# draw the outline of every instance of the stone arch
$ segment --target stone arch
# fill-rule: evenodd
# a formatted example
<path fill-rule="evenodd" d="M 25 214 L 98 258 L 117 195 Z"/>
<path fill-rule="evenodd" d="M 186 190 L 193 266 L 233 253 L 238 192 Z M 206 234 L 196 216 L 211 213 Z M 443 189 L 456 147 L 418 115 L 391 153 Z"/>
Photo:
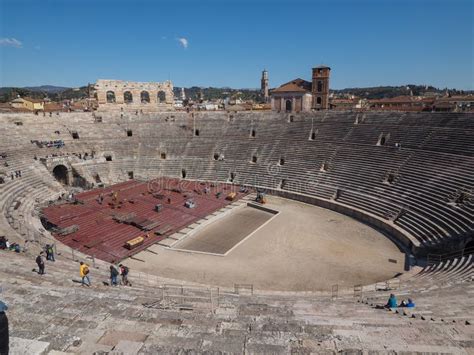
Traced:
<path fill-rule="evenodd" d="M 131 91 L 125 91 L 124 94 L 124 103 L 129 104 L 133 102 L 133 95 Z"/>
<path fill-rule="evenodd" d="M 291 112 L 292 110 L 292 100 L 288 99 L 287 99 L 285 103 L 285 108 L 287 112 Z"/>
<path fill-rule="evenodd" d="M 467 251 L 469 251 L 474 250 L 474 239 L 470 241 L 466 244 L 464 249 Z"/>
<path fill-rule="evenodd" d="M 113 91 L 107 91 L 106 93 L 106 97 L 107 103 L 116 103 L 116 99 L 115 92 Z"/>
<path fill-rule="evenodd" d="M 68 185 L 69 183 L 69 174 L 68 170 L 66 166 L 61 164 L 57 164 L 53 169 L 53 174 L 57 181 L 64 185 Z"/>
<path fill-rule="evenodd" d="M 316 102 L 319 106 L 320 105 L 322 104 L 322 98 L 321 97 L 317 97 Z"/>
<path fill-rule="evenodd" d="M 158 91 L 157 95 L 157 99 L 158 103 L 165 103 L 166 101 L 166 95 L 165 91 L 161 90 L 159 91 Z"/>
<path fill-rule="evenodd" d="M 140 95 L 140 99 L 142 104 L 150 103 L 150 97 L 149 92 L 144 90 L 145 91 L 141 91 Z"/>

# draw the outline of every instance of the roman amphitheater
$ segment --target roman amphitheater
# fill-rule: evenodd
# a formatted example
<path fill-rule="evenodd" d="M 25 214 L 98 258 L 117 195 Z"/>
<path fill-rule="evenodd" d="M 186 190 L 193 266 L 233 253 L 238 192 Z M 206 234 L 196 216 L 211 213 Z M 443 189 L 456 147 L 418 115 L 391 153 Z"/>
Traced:
<path fill-rule="evenodd" d="M 63 113 L 45 116 L 22 113 L 0 114 L 1 139 L 0 144 L 0 235 L 26 248 L 19 253 L 0 250 L 1 299 L 9 305 L 10 353 L 22 354 L 293 353 L 380 353 L 384 354 L 439 353 L 467 354 L 474 352 L 474 272 L 474 113 L 332 112 L 290 113 L 268 112 L 100 112 L 89 113 Z M 110 263 L 129 266 L 131 286 L 109 287 Z M 34 273 L 36 255 L 47 244 L 56 244 L 56 262 L 46 261 L 46 275 Z M 381 309 L 392 292 L 400 300 L 412 298 L 415 308 Z M 89 263 L 92 287 L 81 287 L 78 261 Z"/>

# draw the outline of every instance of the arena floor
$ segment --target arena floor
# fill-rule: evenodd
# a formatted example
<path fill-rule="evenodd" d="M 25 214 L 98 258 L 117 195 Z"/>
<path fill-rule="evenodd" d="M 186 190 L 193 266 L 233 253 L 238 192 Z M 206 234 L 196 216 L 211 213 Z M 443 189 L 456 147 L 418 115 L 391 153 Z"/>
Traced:
<path fill-rule="evenodd" d="M 326 291 L 336 284 L 340 287 L 349 287 L 359 284 L 368 284 L 385 280 L 404 271 L 405 255 L 394 243 L 381 233 L 351 218 L 332 211 L 295 201 L 269 196 L 266 207 L 280 212 L 269 221 L 259 228 L 241 243 L 224 256 L 179 251 L 159 245 L 155 245 L 135 255 L 135 259 L 124 260 L 132 270 L 138 270 L 169 278 L 227 287 L 231 287 L 236 283 L 253 284 L 255 289 L 285 291 Z M 214 227 L 217 234 L 220 227 L 223 234 L 235 229 L 227 226 L 223 217 Z"/>
<path fill-rule="evenodd" d="M 244 205 L 239 208 L 235 208 L 231 213 L 200 229 L 195 233 L 173 245 L 173 249 L 178 249 L 191 252 L 194 251 L 205 253 L 211 253 L 219 255 L 224 255 L 228 253 L 240 243 L 252 235 L 255 231 L 272 218 L 275 214 L 267 211 Z"/>

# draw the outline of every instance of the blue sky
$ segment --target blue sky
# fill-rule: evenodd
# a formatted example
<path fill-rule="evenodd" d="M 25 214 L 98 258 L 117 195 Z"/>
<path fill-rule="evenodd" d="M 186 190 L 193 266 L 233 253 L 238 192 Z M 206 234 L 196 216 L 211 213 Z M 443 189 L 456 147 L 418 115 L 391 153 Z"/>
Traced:
<path fill-rule="evenodd" d="M 262 0 L 195 0 L 163 1 L 137 0 L 0 0 L 0 86 L 24 86 L 45 84 L 80 86 L 101 78 L 140 81 L 161 81 L 171 78 L 175 86 L 207 86 L 245 88 L 259 87 L 261 69 L 269 70 L 270 86 L 274 87 L 297 77 L 310 79 L 312 67 L 323 63 L 332 67 L 331 87 L 336 88 L 376 86 L 380 85 L 429 84 L 443 88 L 473 89 L 474 55 L 473 0 L 344 1 Z"/>

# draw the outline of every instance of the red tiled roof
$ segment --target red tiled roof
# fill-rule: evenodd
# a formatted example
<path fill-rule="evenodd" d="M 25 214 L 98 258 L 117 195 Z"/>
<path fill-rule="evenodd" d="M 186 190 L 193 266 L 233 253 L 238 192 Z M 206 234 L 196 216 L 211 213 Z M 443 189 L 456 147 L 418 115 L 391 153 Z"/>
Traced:
<path fill-rule="evenodd" d="M 289 82 L 288 82 L 273 90 L 272 91 L 273 93 L 284 92 L 303 92 L 301 93 L 311 92 L 311 88 L 312 86 L 311 82 L 309 82 L 299 78 L 296 79 Z"/>

